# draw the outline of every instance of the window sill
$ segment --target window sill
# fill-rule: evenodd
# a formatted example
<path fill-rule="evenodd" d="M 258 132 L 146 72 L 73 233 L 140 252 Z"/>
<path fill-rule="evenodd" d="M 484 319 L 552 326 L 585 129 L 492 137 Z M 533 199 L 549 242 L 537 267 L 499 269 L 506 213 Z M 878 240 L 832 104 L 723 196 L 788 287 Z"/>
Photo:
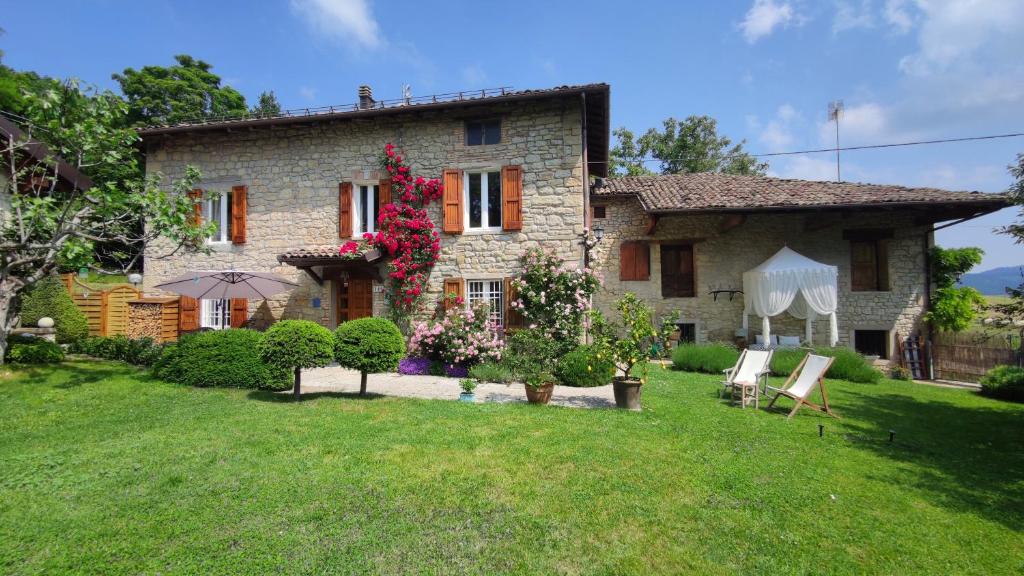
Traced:
<path fill-rule="evenodd" d="M 496 228 L 491 227 L 487 228 L 467 228 L 463 231 L 463 235 L 478 235 L 495 234 L 499 234 L 513 231 L 506 231 L 502 228 L 498 227 Z"/>

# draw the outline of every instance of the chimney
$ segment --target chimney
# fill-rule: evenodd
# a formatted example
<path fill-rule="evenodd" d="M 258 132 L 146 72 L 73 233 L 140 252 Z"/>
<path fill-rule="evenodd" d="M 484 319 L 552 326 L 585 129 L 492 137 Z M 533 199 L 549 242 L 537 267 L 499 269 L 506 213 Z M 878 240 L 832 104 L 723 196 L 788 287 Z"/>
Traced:
<path fill-rule="evenodd" d="M 372 108 L 375 102 L 372 95 L 372 90 L 370 86 L 366 85 L 361 85 L 358 90 L 359 100 L 359 109 L 367 109 Z"/>

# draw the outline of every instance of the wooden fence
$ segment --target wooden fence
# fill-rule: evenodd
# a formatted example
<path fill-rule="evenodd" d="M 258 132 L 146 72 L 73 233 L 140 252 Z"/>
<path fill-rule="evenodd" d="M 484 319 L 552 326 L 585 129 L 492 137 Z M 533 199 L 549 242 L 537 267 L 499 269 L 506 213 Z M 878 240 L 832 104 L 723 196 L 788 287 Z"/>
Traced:
<path fill-rule="evenodd" d="M 72 274 L 64 274 L 63 280 L 74 302 L 84 313 L 88 322 L 90 336 L 108 336 L 120 334 L 126 334 L 128 326 L 129 301 L 137 299 L 141 296 L 141 292 L 133 287 L 122 285 L 118 285 L 105 289 L 101 289 L 82 283 Z"/>
<path fill-rule="evenodd" d="M 1021 343 L 1019 337 L 1005 334 L 953 333 L 936 333 L 931 346 L 935 379 L 976 382 L 989 370 L 998 365 L 1021 365 L 1022 359 Z"/>

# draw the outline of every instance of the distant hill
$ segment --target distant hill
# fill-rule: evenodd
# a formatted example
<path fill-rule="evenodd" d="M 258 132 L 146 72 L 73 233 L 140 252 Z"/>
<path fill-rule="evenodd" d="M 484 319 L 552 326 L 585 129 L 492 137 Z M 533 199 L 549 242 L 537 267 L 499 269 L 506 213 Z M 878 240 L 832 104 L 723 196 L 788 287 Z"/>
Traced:
<path fill-rule="evenodd" d="M 973 287 L 985 295 L 1006 295 L 1005 288 L 1019 286 L 1024 279 L 1021 274 L 1023 266 L 1010 266 L 997 268 L 982 272 L 964 274 L 959 284 Z"/>

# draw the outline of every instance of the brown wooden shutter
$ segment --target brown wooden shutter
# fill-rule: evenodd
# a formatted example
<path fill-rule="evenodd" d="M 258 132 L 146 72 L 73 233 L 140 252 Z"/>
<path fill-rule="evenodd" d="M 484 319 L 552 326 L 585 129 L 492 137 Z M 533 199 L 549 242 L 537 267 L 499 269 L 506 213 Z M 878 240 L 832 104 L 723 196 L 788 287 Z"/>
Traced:
<path fill-rule="evenodd" d="M 235 298 L 230 300 L 230 324 L 231 328 L 240 328 L 244 326 L 248 320 L 248 301 L 244 298 Z"/>
<path fill-rule="evenodd" d="M 194 331 L 199 329 L 199 309 L 198 301 L 194 298 L 181 295 L 179 303 L 179 331 L 186 332 Z"/>
<path fill-rule="evenodd" d="M 513 331 L 522 328 L 524 324 L 522 315 L 518 309 L 512 307 L 511 304 L 518 299 L 518 290 L 514 287 L 513 278 L 504 278 L 505 309 L 505 326 L 506 331 Z"/>
<path fill-rule="evenodd" d="M 463 174 L 461 170 L 453 169 L 445 169 L 443 173 L 443 233 L 461 234 L 463 230 L 463 192 L 462 188 Z"/>
<path fill-rule="evenodd" d="M 623 242 L 620 246 L 620 280 L 627 281 L 641 281 L 649 279 L 650 271 L 650 254 L 649 245 L 645 242 Z"/>
<path fill-rule="evenodd" d="M 695 297 L 695 281 L 694 250 L 692 245 L 661 245 L 661 279 L 662 297 Z"/>
<path fill-rule="evenodd" d="M 378 198 L 378 207 L 381 212 L 383 207 L 383 206 L 392 202 L 392 180 L 389 178 L 384 178 L 379 181 Z"/>
<path fill-rule="evenodd" d="M 851 291 L 875 291 L 878 285 L 878 279 L 877 274 L 878 266 L 875 241 L 854 241 L 850 242 L 851 254 Z"/>
<path fill-rule="evenodd" d="M 339 238 L 351 238 L 353 234 L 353 191 L 351 182 L 343 182 L 339 184 Z"/>
<path fill-rule="evenodd" d="M 877 282 L 876 289 L 880 291 L 890 291 L 889 266 L 889 240 L 877 240 L 876 247 L 877 275 Z"/>
<path fill-rule="evenodd" d="M 502 225 L 504 230 L 521 230 L 523 224 L 522 205 L 523 172 L 521 166 L 512 166 L 502 167 L 502 194 L 503 198 Z"/>
<path fill-rule="evenodd" d="M 636 280 L 643 281 L 649 280 L 650 274 L 650 245 L 645 242 L 636 242 Z"/>
<path fill-rule="evenodd" d="M 246 216 L 247 206 L 247 186 L 234 186 L 232 189 L 232 220 L 231 224 L 232 228 L 232 243 L 237 245 L 246 244 L 246 224 L 247 220 Z"/>
<path fill-rule="evenodd" d="M 187 193 L 188 197 L 193 201 L 194 205 L 193 204 L 194 211 L 192 219 L 193 225 L 198 226 L 202 224 L 202 208 L 203 210 L 201 199 L 202 193 L 202 189 L 193 189 Z"/>
<path fill-rule="evenodd" d="M 446 310 L 455 306 L 454 302 L 449 300 L 448 296 L 453 294 L 459 298 L 465 298 L 464 280 L 461 278 L 448 278 L 444 280 L 443 297 Z"/>

